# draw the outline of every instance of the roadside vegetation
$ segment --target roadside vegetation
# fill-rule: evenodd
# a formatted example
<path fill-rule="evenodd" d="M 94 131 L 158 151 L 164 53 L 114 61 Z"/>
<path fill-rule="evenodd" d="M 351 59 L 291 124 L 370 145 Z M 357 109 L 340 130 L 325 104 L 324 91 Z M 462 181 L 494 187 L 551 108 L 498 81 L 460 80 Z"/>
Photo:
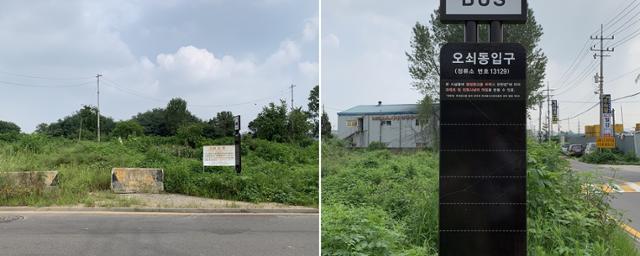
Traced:
<path fill-rule="evenodd" d="M 616 150 L 611 150 L 601 149 L 589 154 L 587 154 L 581 157 L 580 160 L 586 163 L 597 164 L 622 165 L 640 165 L 640 159 L 633 154 L 626 153 Z"/>
<path fill-rule="evenodd" d="M 323 141 L 322 176 L 322 255 L 438 255 L 438 153 L 425 151 L 411 153 L 395 154 L 383 149 L 349 150 L 338 140 Z M 528 255 L 638 255 L 633 242 L 618 226 L 621 215 L 609 216 L 613 210 L 608 203 L 609 195 L 597 189 L 583 186 L 590 183 L 590 177 L 577 175 L 569 170 L 568 163 L 560 157 L 559 149 L 554 146 L 529 141 L 528 154 Z"/>
<path fill-rule="evenodd" d="M 93 108 L 87 106 L 73 114 L 50 124 L 40 124 L 35 134 L 22 134 L 19 127 L 9 122 L 0 122 L 0 172 L 59 170 L 58 187 L 52 190 L 32 187 L 22 188 L 11 186 L 10 182 L 0 180 L 0 205 L 11 206 L 85 205 L 93 206 L 103 201 L 112 202 L 113 206 L 127 206 L 136 203 L 130 200 L 118 200 L 110 193 L 111 169 L 115 167 L 162 168 L 165 172 L 165 192 L 212 198 L 253 202 L 268 202 L 317 207 L 318 203 L 318 118 L 318 86 L 311 91 L 308 111 L 301 108 L 289 110 L 284 102 L 267 104 L 257 118 L 249 122 L 250 133 L 243 134 L 241 154 L 243 167 L 241 176 L 236 173 L 233 167 L 209 167 L 202 169 L 202 145 L 229 145 L 234 143 L 234 132 L 233 113 L 221 112 L 208 121 L 203 121 L 190 113 L 184 100 L 174 99 L 164 108 L 155 109 L 136 115 L 132 119 L 116 122 L 107 117 L 103 117 L 102 143 L 96 142 L 95 124 L 97 116 Z"/>

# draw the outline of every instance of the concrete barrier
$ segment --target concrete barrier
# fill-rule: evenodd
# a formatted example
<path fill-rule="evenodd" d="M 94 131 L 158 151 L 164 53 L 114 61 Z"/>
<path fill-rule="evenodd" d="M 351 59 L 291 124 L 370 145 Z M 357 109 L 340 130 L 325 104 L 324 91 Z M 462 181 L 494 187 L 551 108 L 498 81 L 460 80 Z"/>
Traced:
<path fill-rule="evenodd" d="M 9 186 L 26 187 L 33 187 L 50 188 L 58 186 L 58 171 L 25 171 L 23 172 L 0 172 L 0 178 L 5 184 Z"/>
<path fill-rule="evenodd" d="M 162 169 L 144 168 L 113 168 L 111 174 L 111 190 L 115 193 L 158 193 L 164 191 L 164 174 Z"/>

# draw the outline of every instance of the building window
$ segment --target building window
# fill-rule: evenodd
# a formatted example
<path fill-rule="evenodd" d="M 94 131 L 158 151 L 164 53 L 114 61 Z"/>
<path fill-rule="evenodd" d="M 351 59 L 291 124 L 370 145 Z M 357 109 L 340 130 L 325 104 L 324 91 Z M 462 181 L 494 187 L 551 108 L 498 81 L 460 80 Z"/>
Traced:
<path fill-rule="evenodd" d="M 347 120 L 346 122 L 346 126 L 352 128 L 354 128 L 358 126 L 358 121 L 356 120 Z"/>
<path fill-rule="evenodd" d="M 416 126 L 420 126 L 420 123 L 418 119 L 416 119 L 415 124 Z"/>
<path fill-rule="evenodd" d="M 391 126 L 392 125 L 392 121 L 390 120 L 383 120 L 385 121 L 381 121 L 381 125 Z"/>

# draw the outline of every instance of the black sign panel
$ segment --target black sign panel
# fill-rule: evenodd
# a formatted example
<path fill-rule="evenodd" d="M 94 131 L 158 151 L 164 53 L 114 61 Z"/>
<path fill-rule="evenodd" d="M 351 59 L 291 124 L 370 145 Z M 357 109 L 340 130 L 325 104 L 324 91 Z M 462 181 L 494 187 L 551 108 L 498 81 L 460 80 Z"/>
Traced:
<path fill-rule="evenodd" d="M 240 116 L 238 115 L 239 116 L 234 116 L 233 121 L 234 119 L 234 130 L 236 131 L 240 131 L 241 129 Z"/>
<path fill-rule="evenodd" d="M 460 23 L 466 21 L 474 21 L 487 23 L 491 21 L 500 21 L 506 23 L 512 23 L 521 24 L 527 21 L 527 0 L 440 0 L 440 19 L 442 23 Z"/>
<path fill-rule="evenodd" d="M 513 256 L 526 255 L 526 99 L 526 52 L 520 44 L 473 44 L 457 43 L 445 45 L 440 52 L 441 64 L 440 90 L 441 110 L 440 130 L 441 134 L 440 173 L 440 210 L 439 219 L 441 256 L 488 255 L 506 255 Z"/>

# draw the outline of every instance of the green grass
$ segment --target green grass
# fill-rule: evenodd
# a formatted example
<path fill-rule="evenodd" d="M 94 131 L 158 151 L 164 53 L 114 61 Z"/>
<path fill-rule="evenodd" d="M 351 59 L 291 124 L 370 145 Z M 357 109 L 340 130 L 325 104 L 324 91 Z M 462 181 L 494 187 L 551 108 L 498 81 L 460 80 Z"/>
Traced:
<path fill-rule="evenodd" d="M 103 201 L 105 193 L 110 189 L 110 172 L 113 167 L 163 168 L 165 172 L 165 190 L 170 193 L 175 193 L 212 198 L 253 202 L 273 202 L 293 205 L 318 206 L 318 144 L 313 142 L 298 144 L 284 144 L 246 138 L 242 142 L 243 175 L 237 175 L 232 167 L 209 167 L 203 172 L 201 161 L 202 152 L 201 145 L 212 145 L 233 144 L 233 138 L 201 141 L 195 149 L 177 144 L 176 139 L 169 137 L 138 137 L 125 140 L 122 144 L 115 140 L 99 143 L 87 141 L 80 142 L 59 138 L 53 138 L 37 135 L 22 135 L 10 140 L 0 140 L 0 171 L 38 171 L 55 170 L 59 171 L 59 188 L 50 192 L 33 189 L 21 189 L 0 185 L 0 205 L 18 206 L 22 205 L 37 206 L 85 204 L 90 206 L 99 201 Z M 115 201 L 115 206 L 127 206 L 135 202 Z"/>
<path fill-rule="evenodd" d="M 323 143 L 322 184 L 322 251 L 323 255 L 438 255 L 438 153 L 428 152 L 394 154 L 385 150 L 349 150 L 343 147 L 340 142 L 334 140 Z M 610 196 L 598 190 L 586 190 L 584 184 L 590 183 L 590 177 L 579 176 L 568 170 L 568 164 L 560 155 L 557 147 L 530 142 L 528 152 L 528 255 L 639 255 L 630 237 L 621 231 L 616 220 L 612 219 L 609 214 L 613 211 L 607 203 Z M 614 215 L 620 220 L 621 215 Z"/>

